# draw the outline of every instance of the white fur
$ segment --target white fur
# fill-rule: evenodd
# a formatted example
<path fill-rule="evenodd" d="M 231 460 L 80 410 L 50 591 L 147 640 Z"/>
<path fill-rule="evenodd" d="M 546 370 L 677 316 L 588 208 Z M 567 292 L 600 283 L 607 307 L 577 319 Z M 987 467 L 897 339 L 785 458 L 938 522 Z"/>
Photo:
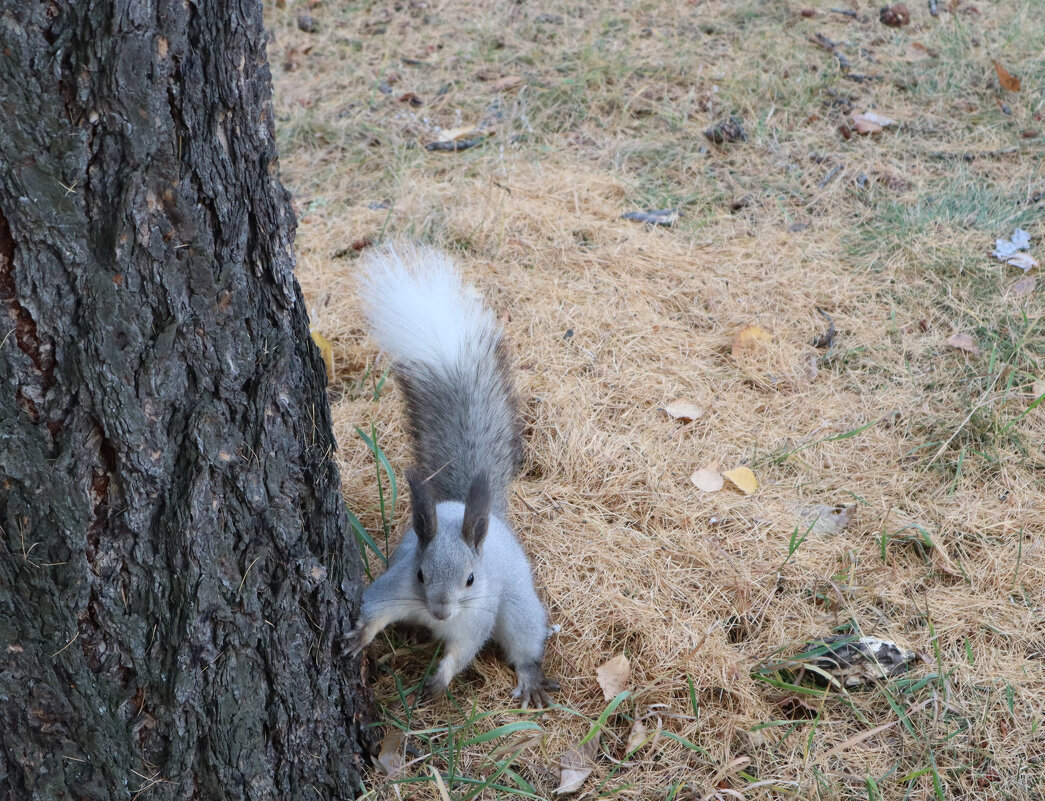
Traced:
<path fill-rule="evenodd" d="M 361 284 L 361 296 L 372 334 L 380 347 L 395 360 L 448 367 L 459 363 L 465 355 L 479 344 L 500 341 L 500 330 L 494 317 L 473 288 L 464 286 L 450 255 L 433 248 L 398 242 L 368 252 L 364 260 Z"/>

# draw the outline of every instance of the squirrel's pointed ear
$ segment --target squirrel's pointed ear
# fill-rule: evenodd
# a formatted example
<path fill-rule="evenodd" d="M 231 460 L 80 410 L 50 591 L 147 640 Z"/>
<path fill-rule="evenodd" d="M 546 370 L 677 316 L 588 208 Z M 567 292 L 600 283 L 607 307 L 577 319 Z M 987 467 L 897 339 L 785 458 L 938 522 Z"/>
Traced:
<path fill-rule="evenodd" d="M 488 529 L 491 501 L 488 481 L 485 474 L 480 474 L 473 479 L 467 496 L 461 534 L 466 544 L 478 551 L 487 533 Z"/>
<path fill-rule="evenodd" d="M 413 528 L 422 548 L 426 547 L 435 536 L 437 529 L 437 523 L 435 503 L 422 471 L 412 468 L 406 471 L 406 476 L 410 489 L 411 499 Z"/>

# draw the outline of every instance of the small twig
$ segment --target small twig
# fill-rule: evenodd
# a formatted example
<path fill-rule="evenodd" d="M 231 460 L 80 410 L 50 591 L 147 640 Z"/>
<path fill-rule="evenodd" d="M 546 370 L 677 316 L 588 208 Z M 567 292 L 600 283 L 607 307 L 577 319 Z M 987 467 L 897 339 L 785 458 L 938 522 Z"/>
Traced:
<path fill-rule="evenodd" d="M 237 596 L 241 594 L 246 578 L 254 564 L 262 557 L 259 554 L 248 566 L 244 573 L 239 586 L 237 589 Z"/>
<path fill-rule="evenodd" d="M 838 176 L 844 168 L 844 165 L 840 164 L 831 169 L 826 176 L 822 179 L 818 185 L 818 189 L 822 189 Z"/>
<path fill-rule="evenodd" d="M 928 154 L 929 158 L 940 160 L 958 159 L 969 162 L 982 158 L 994 158 L 1019 152 L 1023 149 L 1019 146 L 1014 146 L 1006 148 L 992 151 L 970 152 L 961 153 L 955 152 L 936 151 Z"/>
<path fill-rule="evenodd" d="M 822 34 L 816 33 L 814 37 L 811 41 L 835 56 L 842 71 L 845 72 L 851 68 L 851 64 L 846 56 L 838 50 L 838 44 L 834 42 Z"/>
<path fill-rule="evenodd" d="M 830 8 L 830 12 L 842 15 L 856 19 L 858 16 L 857 12 L 848 9 L 834 8 Z"/>
<path fill-rule="evenodd" d="M 52 659 L 68 648 L 70 646 L 77 640 L 80 635 L 80 631 L 77 631 L 73 638 L 64 646 L 60 649 L 52 654 L 51 655 Z"/>

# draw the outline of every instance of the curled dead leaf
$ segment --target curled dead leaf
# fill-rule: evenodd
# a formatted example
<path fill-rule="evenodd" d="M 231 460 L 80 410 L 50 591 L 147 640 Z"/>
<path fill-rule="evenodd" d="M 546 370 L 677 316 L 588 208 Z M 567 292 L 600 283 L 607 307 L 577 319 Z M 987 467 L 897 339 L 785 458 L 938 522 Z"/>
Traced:
<path fill-rule="evenodd" d="M 597 736 L 588 741 L 571 749 L 560 759 L 560 783 L 555 790 L 556 794 L 561 795 L 575 792 L 580 789 L 584 782 L 593 771 L 593 760 L 598 747 Z"/>
<path fill-rule="evenodd" d="M 697 469 L 690 477 L 691 482 L 699 489 L 705 492 L 716 492 L 722 489 L 724 485 L 724 478 L 719 472 L 719 460 L 717 459 L 705 467 Z"/>
<path fill-rule="evenodd" d="M 618 655 L 597 668 L 596 673 L 598 682 L 603 691 L 605 700 L 610 701 L 627 687 L 630 676 L 630 663 L 626 656 Z"/>
<path fill-rule="evenodd" d="M 998 60 L 993 60 L 993 64 L 1000 84 L 1003 89 L 1014 92 L 1021 92 L 1021 82 L 1018 76 L 1014 76 L 1005 69 Z"/>
<path fill-rule="evenodd" d="M 962 350 L 974 355 L 979 354 L 980 350 L 978 344 L 974 338 L 968 334 L 962 333 L 956 333 L 947 340 L 947 344 L 954 348 Z"/>
<path fill-rule="evenodd" d="M 506 76 L 490 83 L 490 88 L 495 92 L 503 92 L 512 90 L 521 87 L 525 80 L 519 76 Z"/>
<path fill-rule="evenodd" d="M 1030 235 L 1027 231 L 1017 227 L 1010 239 L 996 239 L 994 249 L 991 254 L 1000 261 L 1006 261 L 1021 251 L 1025 251 L 1029 249 L 1031 244 Z"/>
<path fill-rule="evenodd" d="M 626 212 L 621 215 L 622 219 L 654 225 L 669 227 L 673 226 L 677 221 L 679 217 L 679 208 L 669 208 L 667 209 L 648 209 L 644 211 L 632 211 Z"/>
<path fill-rule="evenodd" d="M 1026 272 L 1039 266 L 1038 260 L 1026 252 L 1017 252 L 1007 259 L 1006 263 L 1019 268 Z"/>
<path fill-rule="evenodd" d="M 679 420 L 683 422 L 689 422 L 698 419 L 704 415 L 706 410 L 702 407 L 694 403 L 680 399 L 675 399 L 665 404 L 661 407 L 666 414 L 673 419 Z"/>
<path fill-rule="evenodd" d="M 747 141 L 747 136 L 743 129 L 742 122 L 740 118 L 736 116 L 731 116 L 727 118 L 719 121 L 704 132 L 705 137 L 710 141 L 716 144 L 733 143 Z"/>
<path fill-rule="evenodd" d="M 910 10 L 902 3 L 897 3 L 890 6 L 885 6 L 880 11 L 880 21 L 885 25 L 891 27 L 902 27 L 908 25 L 911 19 Z"/>
<path fill-rule="evenodd" d="M 722 475 L 746 494 L 752 494 L 758 487 L 758 482 L 753 472 L 747 466 L 740 466 L 731 470 L 723 472 Z"/>
<path fill-rule="evenodd" d="M 895 677 L 904 672 L 917 657 L 917 652 L 903 648 L 892 642 L 872 637 L 831 636 L 807 644 L 812 648 L 822 649 L 824 653 L 812 662 L 824 673 L 813 674 L 814 680 L 826 682 L 826 673 L 839 687 L 854 687 Z"/>
<path fill-rule="evenodd" d="M 881 132 L 886 126 L 895 125 L 895 121 L 885 116 L 872 111 L 852 113 L 853 127 L 856 132 L 862 134 L 869 134 Z"/>
<path fill-rule="evenodd" d="M 391 777 L 396 776 L 402 769 L 405 763 L 404 747 L 406 737 L 404 733 L 397 729 L 392 729 L 382 740 L 379 754 L 376 761 L 378 765 L 385 774 Z"/>
<path fill-rule="evenodd" d="M 436 141 L 443 142 L 452 142 L 467 138 L 478 133 L 480 129 L 475 125 L 469 125 L 460 127 L 442 130 L 439 134 Z"/>
<path fill-rule="evenodd" d="M 626 744 L 625 753 L 626 757 L 631 755 L 641 747 L 646 739 L 647 735 L 647 728 L 640 718 L 636 717 L 630 730 Z"/>
<path fill-rule="evenodd" d="M 799 509 L 800 527 L 814 533 L 833 535 L 839 533 L 847 527 L 853 518 L 856 508 L 855 504 L 839 506 L 818 505 Z"/>

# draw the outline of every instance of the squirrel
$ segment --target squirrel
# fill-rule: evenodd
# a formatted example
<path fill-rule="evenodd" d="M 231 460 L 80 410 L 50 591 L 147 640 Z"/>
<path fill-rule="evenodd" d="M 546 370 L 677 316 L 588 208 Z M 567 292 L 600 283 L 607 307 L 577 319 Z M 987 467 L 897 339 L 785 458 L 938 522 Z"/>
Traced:
<path fill-rule="evenodd" d="M 363 271 L 361 297 L 373 338 L 393 360 L 393 373 L 405 397 L 408 429 L 416 465 L 405 473 L 411 496 L 412 525 L 389 558 L 387 570 L 365 589 L 359 618 L 348 637 L 345 651 L 357 656 L 386 626 L 399 622 L 423 625 L 445 644 L 442 659 L 425 686 L 425 699 L 444 693 L 453 677 L 467 667 L 487 641 L 497 642 L 519 679 L 512 695 L 526 709 L 532 702 L 548 708 L 558 684 L 544 675 L 542 664 L 548 630 L 546 612 L 536 593 L 528 560 L 507 520 L 509 485 L 523 464 L 519 407 L 500 326 L 473 288 L 464 285 L 449 255 L 431 248 L 400 244 L 381 248 L 368 254 Z"/>

